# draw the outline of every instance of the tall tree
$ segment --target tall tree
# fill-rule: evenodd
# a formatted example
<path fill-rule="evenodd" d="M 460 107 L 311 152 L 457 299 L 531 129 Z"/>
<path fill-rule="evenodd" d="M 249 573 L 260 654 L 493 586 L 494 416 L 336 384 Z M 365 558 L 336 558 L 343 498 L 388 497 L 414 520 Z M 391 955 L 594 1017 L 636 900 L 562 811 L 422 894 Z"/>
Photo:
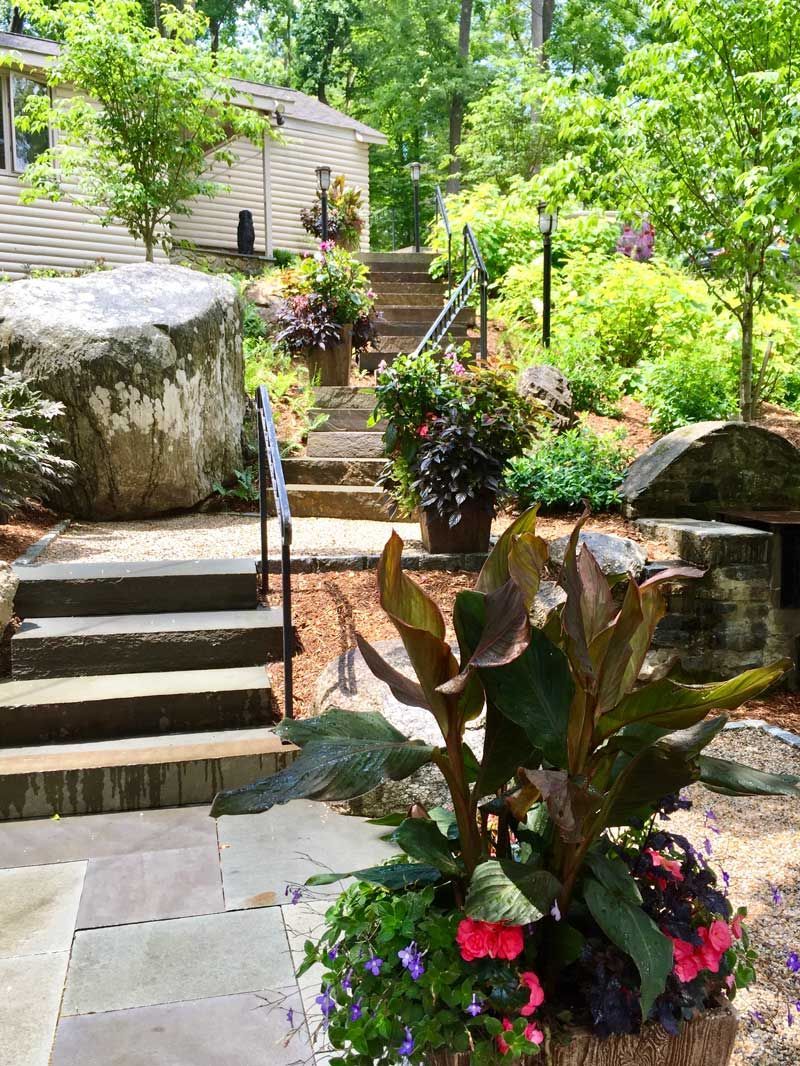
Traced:
<path fill-rule="evenodd" d="M 461 186 L 461 160 L 457 152 L 462 140 L 464 117 L 467 98 L 467 86 L 469 81 L 470 45 L 472 28 L 473 0 L 461 0 L 458 35 L 458 64 L 455 82 L 450 102 L 449 117 L 449 158 L 447 188 L 447 193 L 457 193 Z"/>
<path fill-rule="evenodd" d="M 531 50 L 543 66 L 546 59 L 546 45 L 551 36 L 553 24 L 554 10 L 554 0 L 530 0 L 530 28 Z"/>

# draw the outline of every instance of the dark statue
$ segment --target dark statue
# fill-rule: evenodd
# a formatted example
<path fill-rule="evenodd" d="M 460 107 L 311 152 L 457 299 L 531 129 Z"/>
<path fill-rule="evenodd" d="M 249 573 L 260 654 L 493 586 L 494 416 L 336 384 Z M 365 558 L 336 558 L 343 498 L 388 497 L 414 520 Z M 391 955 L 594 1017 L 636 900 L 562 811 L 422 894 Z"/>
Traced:
<path fill-rule="evenodd" d="M 237 230 L 237 248 L 239 253 L 245 255 L 254 255 L 255 231 L 252 212 L 248 209 L 244 209 L 239 212 L 239 220 Z"/>

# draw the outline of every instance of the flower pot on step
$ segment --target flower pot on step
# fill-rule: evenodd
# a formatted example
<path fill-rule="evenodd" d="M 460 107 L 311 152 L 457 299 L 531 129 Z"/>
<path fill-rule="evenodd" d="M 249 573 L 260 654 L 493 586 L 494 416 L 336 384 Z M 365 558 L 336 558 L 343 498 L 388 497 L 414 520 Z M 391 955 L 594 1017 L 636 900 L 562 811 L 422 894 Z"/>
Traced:
<path fill-rule="evenodd" d="M 465 502 L 462 507 L 460 521 L 451 527 L 446 518 L 441 518 L 436 508 L 420 508 L 420 523 L 422 539 L 425 550 L 432 554 L 459 554 L 488 552 L 495 501 L 493 495 Z"/>
<path fill-rule="evenodd" d="M 542 1045 L 539 1053 L 518 1060 L 519 1066 L 727 1066 L 732 1056 L 738 1024 L 737 1014 L 731 1006 L 725 1006 L 707 1012 L 684 1024 L 678 1037 L 671 1036 L 660 1026 L 652 1023 L 645 1026 L 639 1035 L 614 1036 L 602 1040 L 585 1030 L 576 1030 L 570 1043 Z M 471 1066 L 471 1054 L 445 1051 L 428 1052 L 426 1059 L 427 1066 Z"/>
<path fill-rule="evenodd" d="M 341 338 L 338 344 L 323 348 L 318 347 L 306 349 L 301 358 L 308 370 L 310 379 L 321 386 L 349 386 L 353 350 L 352 343 L 352 324 L 341 325 Z"/>

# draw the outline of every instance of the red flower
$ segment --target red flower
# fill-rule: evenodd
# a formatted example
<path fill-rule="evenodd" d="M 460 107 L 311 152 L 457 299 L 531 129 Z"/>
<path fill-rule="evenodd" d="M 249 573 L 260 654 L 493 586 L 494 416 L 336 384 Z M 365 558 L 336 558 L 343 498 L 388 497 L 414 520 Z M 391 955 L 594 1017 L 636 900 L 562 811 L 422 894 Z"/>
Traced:
<path fill-rule="evenodd" d="M 503 923 L 488 923 L 466 918 L 460 922 L 456 937 L 463 960 L 468 961 L 486 957 L 512 960 L 522 953 L 524 943 L 522 926 L 510 926 Z"/>
<path fill-rule="evenodd" d="M 429 433 L 429 426 L 426 424 L 424 424 L 419 427 L 418 432 L 419 437 L 427 437 Z"/>
<path fill-rule="evenodd" d="M 545 1001 L 544 993 L 538 977 L 535 973 L 529 971 L 521 973 L 520 982 L 529 989 L 530 995 L 528 1004 L 522 1007 L 520 1011 L 521 1015 L 528 1017 L 533 1014 L 538 1007 Z"/>
<path fill-rule="evenodd" d="M 496 1039 L 499 1051 L 504 1055 L 510 1051 L 510 1047 L 502 1036 L 498 1035 Z M 508 1018 L 503 1018 L 502 1021 L 503 1031 L 509 1031 L 513 1030 L 513 1025 Z"/>

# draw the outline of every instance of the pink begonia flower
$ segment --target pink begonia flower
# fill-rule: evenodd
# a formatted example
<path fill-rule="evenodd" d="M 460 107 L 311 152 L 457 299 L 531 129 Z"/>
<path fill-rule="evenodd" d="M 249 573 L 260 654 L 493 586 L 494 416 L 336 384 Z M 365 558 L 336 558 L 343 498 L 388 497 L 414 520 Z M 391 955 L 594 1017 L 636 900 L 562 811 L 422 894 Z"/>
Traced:
<path fill-rule="evenodd" d="M 654 867 L 660 867 L 666 870 L 673 876 L 675 880 L 682 882 L 684 878 L 680 868 L 681 864 L 678 860 L 671 860 L 652 849 L 645 849 L 645 854 L 649 855 Z"/>
<path fill-rule="evenodd" d="M 541 1045 L 544 1040 L 544 1034 L 533 1022 L 524 1029 L 524 1035 L 527 1040 L 535 1045 Z"/>
<path fill-rule="evenodd" d="M 421 425 L 418 430 L 418 435 L 421 437 L 427 437 L 429 434 L 429 426 L 426 424 Z"/>
<path fill-rule="evenodd" d="M 735 979 L 732 974 L 725 977 L 725 983 L 728 989 L 731 990 L 735 987 Z"/>
<path fill-rule="evenodd" d="M 695 947 L 690 943 L 677 938 L 670 937 L 673 943 L 674 965 L 673 971 L 682 983 L 687 983 L 697 976 L 701 968 L 700 960 L 695 955 Z"/>
<path fill-rule="evenodd" d="M 736 940 L 741 940 L 743 931 L 742 926 L 742 916 L 738 912 L 734 917 L 731 926 L 731 931 Z"/>
<path fill-rule="evenodd" d="M 710 925 L 708 930 L 709 942 L 719 953 L 724 954 L 732 946 L 732 935 L 731 930 L 725 921 L 721 920 L 716 920 Z"/>
<path fill-rule="evenodd" d="M 505 1055 L 510 1051 L 510 1047 L 502 1036 L 498 1035 L 496 1039 L 498 1048 L 501 1054 Z M 503 1031 L 509 1031 L 513 1030 L 513 1025 L 508 1018 L 503 1018 L 502 1021 Z"/>
<path fill-rule="evenodd" d="M 513 926 L 502 923 L 488 923 L 465 918 L 460 923 L 457 931 L 456 938 L 463 960 L 468 961 L 486 957 L 512 960 L 522 953 L 524 945 L 523 930 L 521 926 Z"/>
<path fill-rule="evenodd" d="M 545 996 L 538 977 L 534 972 L 523 972 L 520 976 L 520 983 L 524 985 L 529 989 L 530 995 L 528 1004 L 522 1007 L 520 1011 L 521 1015 L 527 1017 L 533 1014 L 538 1007 L 544 1002 Z"/>

